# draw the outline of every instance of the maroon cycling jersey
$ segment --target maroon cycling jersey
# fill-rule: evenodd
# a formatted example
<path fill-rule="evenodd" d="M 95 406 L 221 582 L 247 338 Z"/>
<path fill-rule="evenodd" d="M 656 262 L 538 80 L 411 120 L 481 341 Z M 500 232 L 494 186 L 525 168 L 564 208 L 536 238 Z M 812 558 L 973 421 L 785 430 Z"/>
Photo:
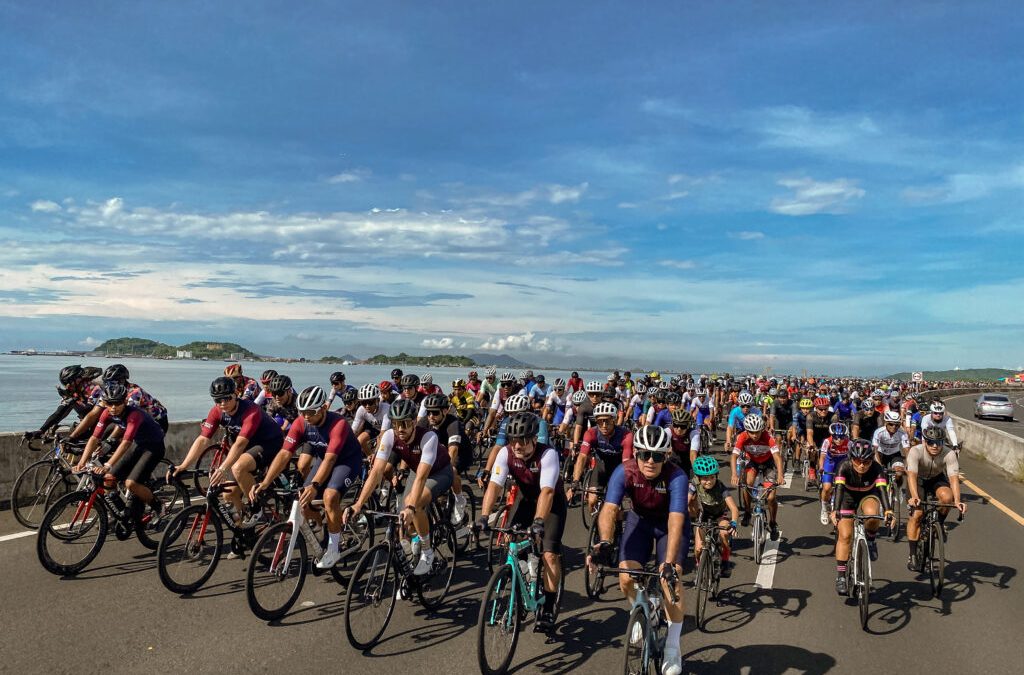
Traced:
<path fill-rule="evenodd" d="M 377 458 L 397 464 L 399 460 L 404 461 L 411 471 L 415 472 L 422 461 L 431 466 L 430 476 L 449 469 L 451 459 L 446 448 L 440 452 L 437 434 L 432 430 L 422 427 L 415 427 L 414 436 L 408 444 L 400 439 L 394 429 L 389 429 L 381 434 Z"/>
<path fill-rule="evenodd" d="M 519 487 L 523 500 L 538 501 L 543 488 L 553 488 L 556 494 L 564 493 L 563 481 L 560 475 L 558 452 L 550 446 L 538 442 L 534 453 L 528 460 L 519 459 L 507 445 L 498 452 L 492 471 L 491 482 L 503 486 L 510 475 Z"/>
<path fill-rule="evenodd" d="M 121 441 L 135 442 L 140 448 L 164 447 L 164 432 L 157 422 L 144 411 L 133 406 L 127 405 L 121 415 L 116 416 L 111 413 L 109 408 L 104 408 L 94 429 L 92 437 L 101 440 L 106 424 L 113 424 L 124 430 Z"/>
<path fill-rule="evenodd" d="M 328 410 L 321 425 L 311 425 L 301 415 L 293 422 L 284 441 L 282 449 L 294 455 L 296 448 L 308 442 L 313 455 L 322 458 L 328 455 L 338 455 L 338 463 L 344 463 L 362 457 L 362 450 L 349 425 L 341 415 Z"/>
<path fill-rule="evenodd" d="M 258 405 L 248 400 L 239 399 L 233 415 L 222 411 L 216 403 L 211 409 L 201 428 L 201 436 L 210 438 L 220 426 L 225 427 L 232 441 L 239 436 L 247 437 L 249 447 L 280 448 L 283 440 L 283 434 L 279 425 Z"/>
<path fill-rule="evenodd" d="M 644 476 L 635 460 L 627 460 L 622 465 L 625 475 L 625 491 L 631 498 L 633 511 L 643 518 L 658 519 L 666 518 L 670 512 L 683 513 L 688 495 L 688 482 L 682 469 L 672 463 L 665 463 L 659 476 L 652 480 Z"/>
<path fill-rule="evenodd" d="M 580 447 L 580 454 L 589 455 L 593 450 L 599 456 L 603 457 L 615 456 L 624 460 L 633 457 L 633 434 L 629 432 L 622 426 L 616 426 L 611 436 L 606 438 L 595 425 L 585 432 Z"/>

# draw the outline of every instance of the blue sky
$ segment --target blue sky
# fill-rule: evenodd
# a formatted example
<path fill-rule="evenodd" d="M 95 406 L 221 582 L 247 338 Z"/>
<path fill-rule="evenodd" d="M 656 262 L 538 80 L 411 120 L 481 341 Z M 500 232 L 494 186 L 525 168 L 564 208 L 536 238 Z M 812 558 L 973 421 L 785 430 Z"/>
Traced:
<path fill-rule="evenodd" d="M 387 352 L 505 352 L 546 364 L 599 361 L 667 367 L 879 372 L 897 369 L 1020 365 L 1024 179 L 1023 13 L 1019 3 L 336 3 L 95 3 L 0 3 L 0 348 L 74 348 L 127 334 L 179 343 L 200 337 L 231 338 L 263 353 L 311 356 Z"/>

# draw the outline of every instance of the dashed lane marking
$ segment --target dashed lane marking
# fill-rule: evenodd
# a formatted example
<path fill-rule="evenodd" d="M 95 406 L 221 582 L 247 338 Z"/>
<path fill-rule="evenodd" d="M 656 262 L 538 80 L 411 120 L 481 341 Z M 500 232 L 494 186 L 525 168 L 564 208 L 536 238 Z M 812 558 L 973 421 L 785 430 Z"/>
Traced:
<path fill-rule="evenodd" d="M 778 541 L 773 541 L 769 538 L 766 542 L 762 554 L 762 561 L 758 568 L 757 576 L 755 582 L 755 587 L 762 589 L 771 589 L 773 584 L 775 569 L 779 551 L 779 544 L 782 538 L 782 533 L 780 529 Z"/>

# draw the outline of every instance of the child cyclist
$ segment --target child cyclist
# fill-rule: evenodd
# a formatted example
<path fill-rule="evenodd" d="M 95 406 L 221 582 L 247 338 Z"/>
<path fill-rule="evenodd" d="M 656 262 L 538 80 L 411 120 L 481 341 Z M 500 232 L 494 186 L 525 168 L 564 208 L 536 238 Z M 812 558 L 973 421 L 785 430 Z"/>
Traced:
<path fill-rule="evenodd" d="M 719 465 L 717 460 L 708 454 L 696 458 L 693 464 L 694 479 L 689 486 L 689 510 L 692 517 L 704 520 L 718 521 L 718 526 L 725 529 L 720 530 L 722 567 L 721 576 L 726 579 L 731 575 L 730 544 L 731 537 L 735 535 L 739 513 L 739 508 L 730 488 L 719 480 Z M 694 557 L 698 560 L 703 547 L 703 534 L 701 528 L 696 528 L 696 537 L 694 547 Z"/>

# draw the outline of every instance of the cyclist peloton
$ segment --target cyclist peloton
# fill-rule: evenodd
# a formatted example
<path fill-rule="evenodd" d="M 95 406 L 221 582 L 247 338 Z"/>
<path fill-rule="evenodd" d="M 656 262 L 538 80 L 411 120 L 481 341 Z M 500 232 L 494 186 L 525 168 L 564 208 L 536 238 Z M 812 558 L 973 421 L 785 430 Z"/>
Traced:
<path fill-rule="evenodd" d="M 583 437 L 573 474 L 574 487 L 578 486 L 592 454 L 595 462 L 596 485 L 600 488 L 605 488 L 611 475 L 618 466 L 633 455 L 633 435 L 623 426 L 616 424 L 619 410 L 613 403 L 603 402 L 594 407 L 595 426 L 587 430 Z M 594 492 L 586 494 L 587 506 L 592 512 L 596 507 L 600 496 Z"/>

